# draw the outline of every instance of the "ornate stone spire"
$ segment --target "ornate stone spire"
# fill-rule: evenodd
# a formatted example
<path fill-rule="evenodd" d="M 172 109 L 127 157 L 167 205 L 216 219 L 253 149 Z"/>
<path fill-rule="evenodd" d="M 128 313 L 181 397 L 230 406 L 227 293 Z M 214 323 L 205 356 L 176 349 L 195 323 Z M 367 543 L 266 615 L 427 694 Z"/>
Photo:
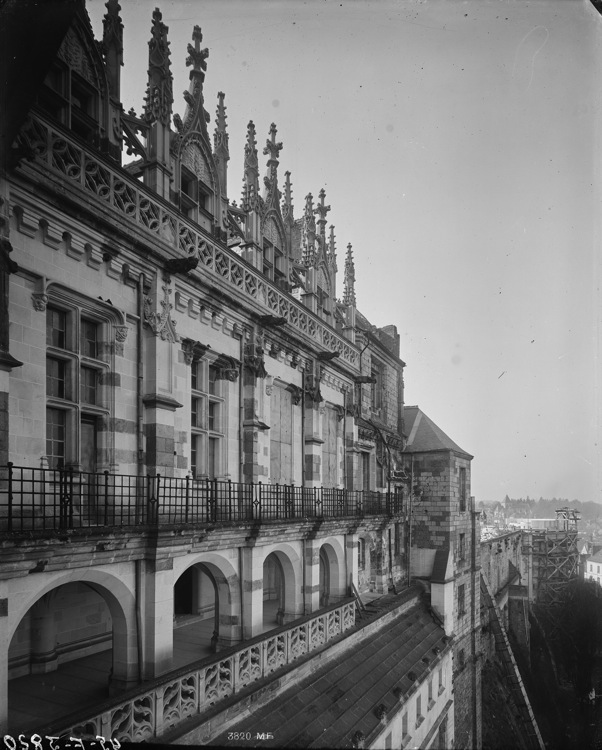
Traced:
<path fill-rule="evenodd" d="M 218 104 L 216 114 L 216 127 L 214 133 L 214 154 L 216 163 L 220 178 L 220 184 L 223 196 L 227 196 L 227 163 L 229 160 L 229 140 L 226 125 L 226 108 L 224 104 L 225 93 L 219 91 L 218 96 Z"/>
<path fill-rule="evenodd" d="M 316 224 L 314 216 L 313 201 L 313 197 L 310 192 L 306 197 L 305 211 L 303 221 L 302 244 L 302 262 L 307 267 L 313 267 L 316 259 L 315 246 Z"/>
<path fill-rule="evenodd" d="M 333 268 L 335 272 L 337 271 L 336 258 L 336 250 L 334 230 L 334 225 L 330 225 L 330 234 L 328 246 L 327 260 L 329 265 Z"/>
<path fill-rule="evenodd" d="M 105 3 L 107 11 L 103 19 L 103 37 L 101 47 L 106 67 L 111 93 L 114 98 L 119 100 L 120 96 L 120 69 L 123 64 L 123 24 L 120 15 L 121 8 L 119 4 L 118 0 L 109 0 Z"/>
<path fill-rule="evenodd" d="M 280 193 L 278 189 L 277 172 L 279 154 L 283 146 L 281 142 L 277 143 L 276 138 L 277 131 L 276 126 L 273 122 L 270 127 L 270 138 L 266 140 L 266 145 L 263 150 L 263 154 L 269 157 L 267 162 L 268 170 L 268 174 L 264 179 L 264 183 L 267 190 L 265 199 L 267 206 L 274 205 L 279 205 L 280 197 Z"/>
<path fill-rule="evenodd" d="M 344 293 L 343 300 L 344 304 L 355 306 L 356 304 L 355 287 L 355 269 L 352 251 L 352 245 L 348 244 L 347 249 L 347 253 L 345 261 L 344 282 Z"/>
<path fill-rule="evenodd" d="M 317 221 L 320 236 L 322 239 L 322 245 L 325 246 L 326 242 L 326 235 L 325 230 L 327 221 L 326 216 L 331 209 L 331 207 L 325 205 L 325 191 L 322 187 L 320 191 L 319 196 L 320 201 L 314 211 L 319 217 Z"/>
<path fill-rule="evenodd" d="M 259 206 L 258 158 L 257 150 L 255 124 L 250 120 L 247 129 L 247 137 L 245 146 L 242 206 L 244 210 L 256 210 Z"/>
<path fill-rule="evenodd" d="M 186 66 L 192 66 L 189 76 L 191 80 L 195 77 L 200 78 L 201 84 L 204 80 L 207 67 L 206 60 L 209 55 L 208 48 L 203 49 L 199 48 L 203 38 L 201 27 L 196 24 L 193 29 L 192 38 L 194 46 L 189 43 L 187 46 L 188 57 L 186 59 Z"/>
<path fill-rule="evenodd" d="M 293 216 L 292 191 L 292 184 L 290 178 L 290 171 L 286 171 L 285 174 L 284 197 L 282 208 L 282 214 L 285 221 L 290 221 L 291 223 L 294 221 Z"/>
<path fill-rule="evenodd" d="M 192 34 L 193 45 L 188 42 L 187 49 L 188 55 L 186 59 L 186 65 L 192 68 L 189 74 L 190 81 L 189 89 L 183 92 L 183 96 L 186 103 L 186 109 L 183 122 L 178 115 L 173 116 L 177 132 L 172 151 L 176 149 L 182 139 L 187 133 L 195 131 L 200 133 L 210 148 L 210 141 L 207 129 L 207 124 L 210 120 L 209 114 L 204 108 L 203 84 L 207 67 L 206 59 L 209 55 L 208 48 L 201 49 L 200 45 L 203 38 L 201 28 L 195 25 Z"/>
<path fill-rule="evenodd" d="M 144 118 L 149 123 L 158 122 L 168 127 L 171 118 L 173 99 L 173 81 L 170 66 L 170 58 L 169 43 L 167 39 L 168 28 L 162 21 L 162 13 L 156 8 L 153 12 L 153 21 L 151 29 L 152 36 L 149 42 L 149 58 L 148 83 L 144 108 Z"/>

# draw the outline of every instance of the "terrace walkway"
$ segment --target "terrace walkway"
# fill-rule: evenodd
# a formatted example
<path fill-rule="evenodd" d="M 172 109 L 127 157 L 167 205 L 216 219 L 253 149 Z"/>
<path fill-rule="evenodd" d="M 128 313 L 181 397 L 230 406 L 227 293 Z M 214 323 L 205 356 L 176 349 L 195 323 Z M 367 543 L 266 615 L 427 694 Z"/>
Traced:
<path fill-rule="evenodd" d="M 59 718 L 80 709 L 93 708 L 108 697 L 108 677 L 111 667 L 111 649 L 62 664 L 57 670 L 43 675 L 30 675 L 14 679 L 9 682 L 9 731 L 14 737 L 21 733 L 30 734 L 37 729 L 45 726 Z M 214 626 L 213 618 L 203 620 L 185 615 L 183 624 L 175 623 L 174 636 L 173 670 L 213 654 L 209 646 Z M 276 622 L 277 601 L 266 601 L 264 605 L 264 623 L 262 633 L 279 627 Z"/>

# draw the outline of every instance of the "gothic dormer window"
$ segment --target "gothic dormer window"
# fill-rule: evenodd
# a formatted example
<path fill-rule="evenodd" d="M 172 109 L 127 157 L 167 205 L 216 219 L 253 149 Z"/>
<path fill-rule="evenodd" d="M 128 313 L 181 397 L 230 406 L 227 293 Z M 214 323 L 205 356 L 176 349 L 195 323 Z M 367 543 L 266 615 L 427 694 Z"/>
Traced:
<path fill-rule="evenodd" d="M 181 211 L 191 219 L 207 229 L 211 228 L 211 220 L 214 214 L 213 207 L 213 201 L 214 195 L 212 190 L 188 167 L 181 165 L 180 172 L 180 205 Z"/>
<path fill-rule="evenodd" d="M 263 242 L 262 265 L 262 271 L 265 276 L 270 279 L 274 279 L 274 246 L 270 241 L 264 238 Z"/>
<path fill-rule="evenodd" d="M 93 142 L 98 134 L 98 125 L 99 109 L 98 92 L 81 76 L 60 61 L 55 61 L 49 71 L 38 95 L 37 105 L 46 113 L 88 142 Z"/>

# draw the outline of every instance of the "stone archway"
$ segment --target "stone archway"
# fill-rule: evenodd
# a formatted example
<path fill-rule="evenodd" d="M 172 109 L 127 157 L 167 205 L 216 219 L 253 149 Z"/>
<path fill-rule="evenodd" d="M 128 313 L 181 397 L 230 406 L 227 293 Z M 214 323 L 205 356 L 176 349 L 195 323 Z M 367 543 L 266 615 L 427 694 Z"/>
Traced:
<path fill-rule="evenodd" d="M 335 538 L 331 538 L 323 542 L 320 548 L 320 606 L 325 606 L 339 601 L 347 595 L 346 566 L 344 550 L 340 541 Z"/>
<path fill-rule="evenodd" d="M 240 587 L 238 574 L 229 561 L 218 553 L 206 553 L 192 559 L 182 558 L 185 563 L 178 567 L 174 560 L 174 638 L 182 626 L 188 630 L 189 651 L 190 661 L 203 657 L 206 650 L 216 651 L 239 642 L 241 638 L 240 607 Z M 183 658 L 181 644 L 177 642 L 183 639 L 178 637 L 174 641 L 174 649 L 179 652 L 178 661 L 182 662 Z M 198 653 L 195 658 L 195 643 L 198 647 Z"/>
<path fill-rule="evenodd" d="M 303 603 L 301 587 L 301 557 L 298 550 L 288 544 L 279 544 L 267 549 L 263 564 L 263 623 L 265 629 L 290 622 L 303 615 Z"/>
<path fill-rule="evenodd" d="M 91 708 L 107 697 L 138 683 L 138 661 L 134 598 L 131 590 L 112 574 L 94 569 L 49 574 L 27 582 L 26 590 L 14 594 L 11 600 L 14 604 L 7 630 L 8 640 L 8 667 L 6 671 L 9 729 L 25 731 L 53 721 L 78 709 Z M 73 691 L 74 675 L 80 675 L 77 690 Z M 39 696 L 33 713 L 32 694 Z"/>

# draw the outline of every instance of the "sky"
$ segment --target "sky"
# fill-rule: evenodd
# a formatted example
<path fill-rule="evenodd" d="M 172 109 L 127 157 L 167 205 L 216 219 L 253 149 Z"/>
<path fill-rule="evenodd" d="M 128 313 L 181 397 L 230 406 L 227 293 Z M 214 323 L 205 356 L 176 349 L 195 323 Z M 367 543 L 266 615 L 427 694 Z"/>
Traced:
<path fill-rule="evenodd" d="M 218 90 L 226 93 L 230 151 L 228 190 L 231 200 L 240 198 L 246 125 L 253 119 L 260 145 L 274 122 L 282 145 L 279 176 L 290 170 L 296 218 L 302 215 L 306 195 L 324 188 L 337 243 L 339 274 L 336 296 L 341 297 L 346 244 L 354 248 L 358 309 L 377 327 L 395 323 L 400 334 L 407 404 L 417 404 L 462 448 L 473 455 L 471 492 L 479 502 L 526 496 L 602 502 L 602 477 L 598 446 L 601 438 L 600 351 L 601 92 L 597 81 L 602 64 L 602 18 L 586 0 L 127 0 L 123 5 L 124 36 L 123 105 L 141 112 L 145 93 L 152 10 L 157 5 L 169 30 L 176 113 L 184 114 L 183 90 L 189 86 L 185 51 L 195 25 L 200 25 L 209 54 L 204 93 L 213 133 Z M 100 39 L 104 0 L 87 0 L 96 36 Z"/>

